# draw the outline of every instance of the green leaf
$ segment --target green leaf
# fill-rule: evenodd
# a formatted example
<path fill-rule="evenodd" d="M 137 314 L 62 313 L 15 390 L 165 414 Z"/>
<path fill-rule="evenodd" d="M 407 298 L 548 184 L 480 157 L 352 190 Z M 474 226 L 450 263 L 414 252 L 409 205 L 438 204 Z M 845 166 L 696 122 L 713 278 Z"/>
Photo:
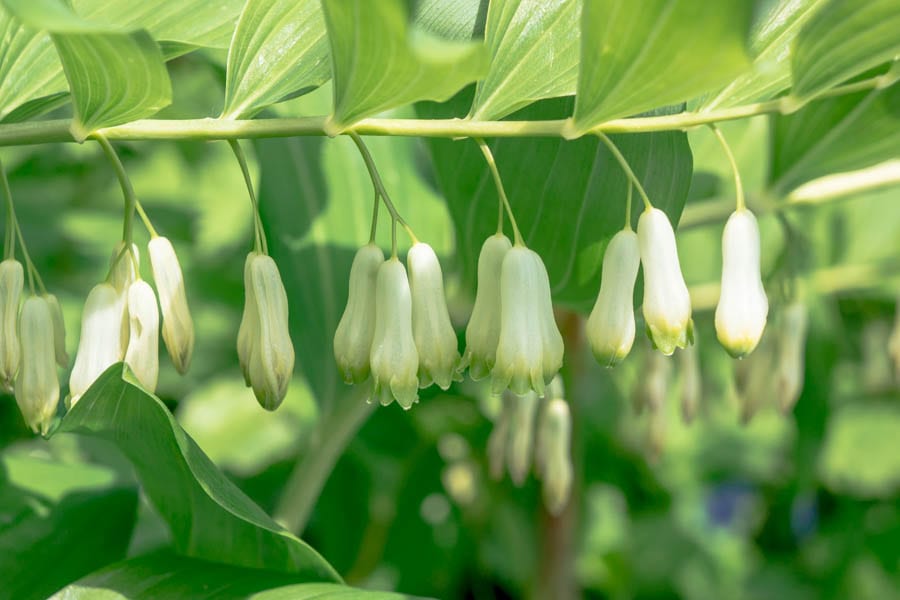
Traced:
<path fill-rule="evenodd" d="M 474 38 L 483 38 L 484 34 L 486 15 L 489 3 L 485 0 L 417 0 L 413 5 L 413 20 L 416 25 L 429 32 L 444 38 L 455 40 L 470 40 Z"/>
<path fill-rule="evenodd" d="M 555 302 L 588 310 L 595 300 L 599 285 L 599 275 L 605 243 L 624 225 L 627 188 L 627 179 L 617 161 L 599 140 L 592 136 L 572 141 L 548 138 L 495 140 L 490 144 L 515 215 L 528 245 L 541 255 L 548 270 Z M 474 141 L 429 140 L 438 182 L 446 198 L 457 234 L 458 260 L 472 283 L 479 253 L 484 240 L 496 231 L 498 202 L 495 188 L 482 156 Z M 677 223 L 690 186 L 692 161 L 686 135 L 680 132 L 611 136 L 641 181 L 654 205 L 666 211 L 673 223 Z M 516 118 L 529 119 L 557 118 L 571 111 L 571 99 L 539 102 L 515 114 Z M 640 211 L 640 201 L 635 193 L 633 217 L 635 224 Z M 440 116 L 453 116 L 451 109 Z"/>
<path fill-rule="evenodd" d="M 338 133 L 358 120 L 382 111 L 421 100 L 445 101 L 467 84 L 483 76 L 487 69 L 487 55 L 481 43 L 443 39 L 409 25 L 406 4 L 403 0 L 324 0 L 323 5 L 331 46 L 334 83 L 334 112 L 328 128 L 334 133 Z"/>
<path fill-rule="evenodd" d="M 772 116 L 770 187 L 779 195 L 783 195 L 807 181 L 830 174 L 863 168 L 900 156 L 900 110 L 900 83 L 886 89 L 861 92 L 849 95 L 813 102 L 794 114 Z"/>
<path fill-rule="evenodd" d="M 240 568 L 176 556 L 166 552 L 157 552 L 111 565 L 76 582 L 62 590 L 52 598 L 71 600 L 117 600 L 147 598 L 190 598 L 194 600 L 210 600 L 222 598 L 244 598 L 251 597 L 255 600 L 325 600 L 329 599 L 352 600 L 402 600 L 411 598 L 400 594 L 356 589 L 333 583 L 298 583 L 297 577 L 265 570 Z"/>
<path fill-rule="evenodd" d="M 794 79 L 793 95 L 803 99 L 808 99 L 824 91 L 880 64 L 897 58 L 900 54 L 900 3 L 896 0 L 830 0 L 802 29 L 796 39 L 792 60 Z"/>
<path fill-rule="evenodd" d="M 567 0 L 493 0 L 488 9 L 485 41 L 492 57 L 490 68 L 484 80 L 478 83 L 471 112 L 473 119 L 496 119 L 507 115 L 537 100 L 574 94 L 578 72 L 579 42 L 578 29 L 582 2 Z"/>
<path fill-rule="evenodd" d="M 227 60 L 226 93 L 223 117 L 234 118 L 249 116 L 264 107 L 303 93 L 319 86 L 330 78 L 329 48 L 321 6 L 319 0 L 249 0 L 245 6 L 234 34 Z"/>
<path fill-rule="evenodd" d="M 751 54 L 754 58 L 751 68 L 720 90 L 712 94 L 702 102 L 700 109 L 705 110 L 735 106 L 746 103 L 767 100 L 775 97 L 792 86 L 791 51 L 795 39 L 802 26 L 819 10 L 825 5 L 827 0 L 777 0 L 755 18 L 749 37 Z"/>
<path fill-rule="evenodd" d="M 575 130 L 582 132 L 605 121 L 688 100 L 726 84 L 746 69 L 748 61 L 744 38 L 749 26 L 751 3 L 741 0 L 649 0 L 638 4 L 627 0 L 598 0 L 585 3 L 582 13 L 580 70 L 574 116 Z"/>
<path fill-rule="evenodd" d="M 22 600 L 45 598 L 63 586 L 109 563 L 122 559 L 125 555 L 135 522 L 138 497 L 136 487 L 116 481 L 114 474 L 106 468 L 82 463 L 63 463 L 34 457 L 22 451 L 4 451 L 0 461 L 0 578 L 3 596 Z"/>
<path fill-rule="evenodd" d="M 339 577 L 325 560 L 309 546 L 279 526 L 222 474 L 189 436 L 183 430 L 160 400 L 141 389 L 125 366 L 119 363 L 107 370 L 64 417 L 58 431 L 84 434 L 112 441 L 132 463 L 147 495 L 170 527 L 176 551 L 185 555 L 250 568 L 264 568 L 303 575 L 317 580 L 340 581 Z"/>

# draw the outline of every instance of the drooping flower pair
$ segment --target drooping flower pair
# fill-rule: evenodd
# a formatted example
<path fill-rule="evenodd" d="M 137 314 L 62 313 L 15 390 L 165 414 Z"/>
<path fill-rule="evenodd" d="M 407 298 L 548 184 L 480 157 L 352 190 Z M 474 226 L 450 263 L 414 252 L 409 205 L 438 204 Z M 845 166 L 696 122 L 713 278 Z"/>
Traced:
<path fill-rule="evenodd" d="M 539 255 L 522 244 L 512 245 L 504 235 L 498 233 L 485 240 L 479 256 L 476 297 L 472 314 L 466 330 L 466 350 L 462 366 L 468 366 L 473 379 L 477 380 L 492 374 L 492 392 L 499 393 L 508 388 L 518 395 L 524 395 L 532 391 L 542 398 L 546 387 L 562 366 L 564 350 L 562 337 L 554 319 L 549 281 L 546 269 Z"/>
<path fill-rule="evenodd" d="M 456 336 L 450 318 L 444 291 L 442 270 L 434 250 L 426 243 L 416 242 L 406 255 L 409 272 L 395 256 L 385 262 L 381 248 L 371 243 L 357 251 L 351 268 L 348 301 L 334 337 L 335 359 L 344 378 L 348 383 L 360 383 L 373 375 L 373 396 L 384 406 L 395 400 L 407 410 L 418 400 L 418 390 L 434 383 L 446 390 L 456 378 L 459 361 Z"/>

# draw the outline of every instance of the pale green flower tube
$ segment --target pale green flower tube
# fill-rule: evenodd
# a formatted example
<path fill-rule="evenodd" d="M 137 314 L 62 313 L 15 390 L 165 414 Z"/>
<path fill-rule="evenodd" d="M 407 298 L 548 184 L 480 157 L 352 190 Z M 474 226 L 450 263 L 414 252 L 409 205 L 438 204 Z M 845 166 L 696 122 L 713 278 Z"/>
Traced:
<path fill-rule="evenodd" d="M 384 254 L 376 244 L 370 243 L 358 250 L 351 266 L 347 304 L 335 332 L 333 348 L 336 362 L 345 382 L 349 384 L 363 382 L 368 378 L 370 371 L 370 353 L 375 330 L 376 314 L 375 298 L 378 269 L 384 262 Z"/>
<path fill-rule="evenodd" d="M 783 310 L 779 333 L 778 363 L 776 373 L 776 395 L 779 407 L 785 413 L 789 412 L 795 405 L 802 391 L 805 371 L 805 351 L 808 321 L 807 307 L 801 301 L 794 301 Z"/>
<path fill-rule="evenodd" d="M 407 259 L 412 305 L 412 327 L 419 359 L 419 385 L 423 388 L 435 383 L 442 389 L 448 389 L 452 381 L 461 379 L 457 373 L 460 360 L 456 335 L 451 323 L 445 296 L 442 271 L 437 257 L 430 245 L 418 241 L 408 252 Z"/>
<path fill-rule="evenodd" d="M 492 372 L 496 359 L 496 353 L 500 334 L 501 308 L 500 281 L 503 259 L 512 246 L 507 237 L 499 233 L 487 238 L 482 247 L 478 260 L 476 296 L 471 316 L 466 329 L 466 349 L 459 369 L 469 368 L 469 376 L 476 381 L 486 377 Z"/>
<path fill-rule="evenodd" d="M 678 353 L 680 375 L 681 373 L 680 404 L 683 423 L 691 423 L 696 416 L 699 409 L 702 396 L 702 378 L 698 353 L 696 345 L 692 345 Z"/>
<path fill-rule="evenodd" d="M 630 229 L 623 229 L 613 236 L 607 247 L 603 260 L 600 291 L 593 309 L 587 322 L 586 335 L 596 359 L 601 365 L 612 367 L 619 363 L 630 351 L 634 341 L 636 328 L 633 302 L 634 288 L 640 263 L 640 253 L 637 235 Z"/>
<path fill-rule="evenodd" d="M 155 392 L 158 380 L 159 362 L 158 340 L 159 336 L 159 311 L 155 294 L 151 286 L 143 280 L 137 280 L 129 286 L 127 293 L 129 328 L 129 341 L 125 356 L 125 360 L 145 389 L 151 393 Z"/>
<path fill-rule="evenodd" d="M 496 420 L 487 442 L 487 453 L 489 473 L 493 480 L 502 479 L 506 463 L 506 456 L 511 430 L 514 410 L 514 403 L 519 399 L 511 394 L 502 394 L 502 406 L 501 411 Z"/>
<path fill-rule="evenodd" d="M 54 332 L 55 358 L 58 365 L 63 369 L 67 368 L 69 361 L 69 356 L 66 350 L 66 332 L 64 319 L 61 307 L 56 296 L 52 294 L 47 294 L 43 297 L 47 302 L 50 309 L 53 320 Z"/>
<path fill-rule="evenodd" d="M 109 367 L 125 357 L 121 352 L 121 323 L 124 307 L 121 296 L 110 283 L 102 283 L 94 287 L 88 295 L 82 314 L 81 334 L 69 383 L 70 393 L 69 405 L 74 405 L 95 380 Z"/>
<path fill-rule="evenodd" d="M 245 260 L 243 275 L 244 279 L 245 297 L 242 317 L 237 340 L 237 349 L 240 367 L 247 387 L 251 387 L 250 374 L 250 366 L 253 350 L 259 336 L 259 322 L 253 284 L 251 280 L 251 265 L 253 261 L 260 253 L 250 252 Z"/>
<path fill-rule="evenodd" d="M 15 394 L 17 403 L 26 423 L 34 432 L 46 435 L 52 420 L 56 413 L 59 399 L 59 383 L 56 369 L 53 319 L 50 307 L 44 298 L 33 296 L 24 302 L 19 323 L 21 346 L 21 364 L 15 385 Z"/>
<path fill-rule="evenodd" d="M 8 259 L 0 262 L 0 328 L 0 383 L 0 387 L 12 390 L 20 359 L 20 347 L 17 328 L 19 311 L 24 283 L 24 271 L 21 263 L 13 259 Z"/>
<path fill-rule="evenodd" d="M 548 512 L 553 515 L 559 515 L 568 503 L 571 493 L 573 478 L 573 470 L 571 458 L 571 417 L 568 405 L 562 398 L 555 398 L 549 401 L 542 414 L 539 430 L 539 438 L 541 442 L 539 448 L 540 456 L 543 499 Z"/>
<path fill-rule="evenodd" d="M 129 341 L 129 332 L 130 328 L 128 312 L 128 291 L 130 287 L 139 277 L 140 254 L 136 244 L 131 244 L 131 252 L 124 251 L 125 245 L 124 241 L 119 241 L 115 247 L 110 258 L 110 282 L 120 295 L 124 307 L 121 334 L 121 352 L 124 357 Z"/>
<path fill-rule="evenodd" d="M 718 340 L 735 359 L 745 356 L 756 348 L 765 328 L 768 312 L 768 302 L 761 279 L 760 262 L 760 236 L 756 218 L 750 210 L 743 209 L 734 212 L 726 223 L 722 239 L 723 262 L 721 282 L 721 293 L 715 314 L 715 323 Z"/>
<path fill-rule="evenodd" d="M 683 348 L 692 342 L 691 300 L 680 267 L 674 232 L 666 214 L 659 209 L 653 208 L 644 211 L 640 216 L 637 233 L 639 242 L 641 261 L 644 271 L 644 289 L 643 312 L 648 331 L 655 346 L 665 355 L 671 355 L 677 347 Z"/>
<path fill-rule="evenodd" d="M 410 289 L 406 271 L 402 263 L 394 257 L 382 264 L 378 270 L 376 288 L 376 319 L 370 358 L 371 371 L 374 384 L 373 397 L 386 407 L 395 399 L 404 409 L 410 409 L 418 399 L 418 377 L 419 359 L 412 331 L 412 305 Z"/>
<path fill-rule="evenodd" d="M 523 485 L 531 467 L 534 454 L 535 430 L 535 422 L 540 400 L 535 392 L 531 391 L 521 396 L 517 396 L 507 389 L 503 394 L 509 396 L 513 410 L 511 418 L 510 429 L 507 451 L 507 464 L 511 480 L 517 486 Z"/>
<path fill-rule="evenodd" d="M 183 273 L 171 242 L 166 237 L 155 237 L 148 243 L 148 250 L 162 314 L 162 333 L 166 348 L 177 371 L 182 374 L 186 373 L 190 365 L 194 344 L 194 327 L 186 296 Z"/>

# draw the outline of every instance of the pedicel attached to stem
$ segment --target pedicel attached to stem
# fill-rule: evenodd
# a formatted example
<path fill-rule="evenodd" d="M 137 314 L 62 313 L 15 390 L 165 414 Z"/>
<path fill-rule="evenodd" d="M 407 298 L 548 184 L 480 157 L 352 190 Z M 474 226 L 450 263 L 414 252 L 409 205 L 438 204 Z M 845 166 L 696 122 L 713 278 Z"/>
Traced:
<path fill-rule="evenodd" d="M 515 245 L 525 246 L 523 238 L 518 227 L 517 222 L 513 213 L 491 150 L 483 138 L 474 138 L 479 147 L 492 174 L 500 201 L 501 205 L 498 226 L 498 233 L 502 233 L 503 220 L 502 216 L 504 207 L 508 215 L 513 229 Z"/>
<path fill-rule="evenodd" d="M 267 243 L 259 212 L 259 204 L 254 190 L 245 155 L 238 141 L 231 138 L 228 142 L 240 166 L 252 205 L 253 210 L 254 228 L 254 248 L 256 252 L 268 255 L 268 250 Z"/>
<path fill-rule="evenodd" d="M 46 294 L 46 288 L 30 256 L 17 218 L 10 188 L 2 162 L 0 162 L 0 192 L 2 192 L 7 209 L 7 237 L 4 249 L 4 258 L 14 258 L 16 238 L 18 240 L 25 262 L 31 294 L 35 294 L 35 281 L 42 294 Z"/>
<path fill-rule="evenodd" d="M 637 189 L 644 203 L 645 209 L 652 209 L 652 204 L 640 181 L 636 176 L 624 156 L 618 148 L 607 135 L 601 132 L 597 132 L 596 135 L 607 147 L 616 159 L 631 182 Z"/>
<path fill-rule="evenodd" d="M 722 147 L 725 154 L 730 164 L 733 174 L 735 184 L 736 200 L 736 210 L 741 211 L 746 208 L 745 198 L 740 173 L 735 158 L 725 137 L 715 123 L 710 123 L 709 127 L 712 131 Z"/>

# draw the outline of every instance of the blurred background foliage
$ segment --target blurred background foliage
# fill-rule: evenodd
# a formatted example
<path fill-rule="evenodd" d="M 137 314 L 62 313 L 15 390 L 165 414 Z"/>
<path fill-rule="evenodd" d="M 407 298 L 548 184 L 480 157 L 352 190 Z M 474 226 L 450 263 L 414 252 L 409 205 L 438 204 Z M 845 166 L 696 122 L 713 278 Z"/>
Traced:
<path fill-rule="evenodd" d="M 557 316 L 568 340 L 564 379 L 575 422 L 573 454 L 577 476 L 570 506 L 558 519 L 545 514 L 534 478 L 522 488 L 488 477 L 484 446 L 499 408 L 484 385 L 464 381 L 445 392 L 424 389 L 420 404 L 407 413 L 396 406 L 375 410 L 342 453 L 323 489 L 303 535 L 352 584 L 442 598 L 552 597 L 573 582 L 590 598 L 895 598 L 900 588 L 900 453 L 900 394 L 885 351 L 899 288 L 900 208 L 895 187 L 819 206 L 778 207 L 784 165 L 773 160 L 787 160 L 778 124 L 759 118 L 721 125 L 738 158 L 751 205 L 759 214 L 774 322 L 787 297 L 781 293 L 787 274 L 825 273 L 804 288 L 811 318 L 803 393 L 793 413 L 784 416 L 765 402 L 749 424 L 742 424 L 734 363 L 716 343 L 709 301 L 695 315 L 704 394 L 696 421 L 683 424 L 678 399 L 683 374 L 676 359 L 664 420 L 651 427 L 648 415 L 635 415 L 630 404 L 648 367 L 649 344 L 642 340 L 622 366 L 611 372 L 596 365 L 580 333 L 582 302 L 561 307 Z M 271 414 L 261 410 L 242 382 L 234 346 L 242 306 L 242 261 L 251 244 L 250 208 L 238 168 L 225 142 L 150 142 L 117 144 L 133 183 L 159 231 L 172 239 L 182 261 L 198 333 L 194 364 L 183 379 L 168 364 L 161 369 L 158 394 L 197 443 L 234 482 L 271 515 L 278 507 L 298 456 L 315 451 L 314 427 L 343 401 L 362 402 L 362 395 L 338 382 L 331 354 L 331 337 L 345 300 L 350 259 L 367 238 L 373 192 L 362 162 L 349 139 L 300 138 L 254 142 L 251 146 L 263 217 L 291 299 L 291 327 L 298 358 L 294 384 L 282 409 Z M 57 552 L 55 565 L 73 570 L 47 579 L 39 572 L 22 590 L 1 589 L 0 597 L 46 596 L 51 581 L 69 581 L 114 560 L 167 546 L 170 532 L 139 490 L 130 465 L 105 442 L 67 435 L 35 440 L 22 421 L 12 396 L 0 396 L 0 570 L 29 567 L 21 540 L 44 540 L 40 552 Z M 86 291 L 105 276 L 109 255 L 121 232 L 121 197 L 113 174 L 96 144 L 7 148 L 3 152 L 24 235 L 41 274 L 63 304 L 72 353 Z M 390 194 L 419 237 L 433 245 L 443 259 L 452 315 L 461 335 L 473 298 L 471 256 L 462 250 L 426 142 L 410 138 L 378 138 L 369 143 Z M 733 191 L 729 168 L 712 135 L 705 128 L 689 134 L 694 169 L 678 241 L 686 280 L 701 297 L 720 276 L 720 235 Z M 221 109 L 221 57 L 196 54 L 170 63 L 176 100 L 160 118 L 216 116 Z M 272 109 L 282 116 L 328 113 L 332 94 L 327 87 Z M 876 264 L 859 286 L 846 273 Z M 382 219 L 378 240 L 388 246 L 387 219 Z M 802 169 L 793 169 L 789 189 L 804 179 Z M 558 235 L 537 225 L 534 239 Z"/>

